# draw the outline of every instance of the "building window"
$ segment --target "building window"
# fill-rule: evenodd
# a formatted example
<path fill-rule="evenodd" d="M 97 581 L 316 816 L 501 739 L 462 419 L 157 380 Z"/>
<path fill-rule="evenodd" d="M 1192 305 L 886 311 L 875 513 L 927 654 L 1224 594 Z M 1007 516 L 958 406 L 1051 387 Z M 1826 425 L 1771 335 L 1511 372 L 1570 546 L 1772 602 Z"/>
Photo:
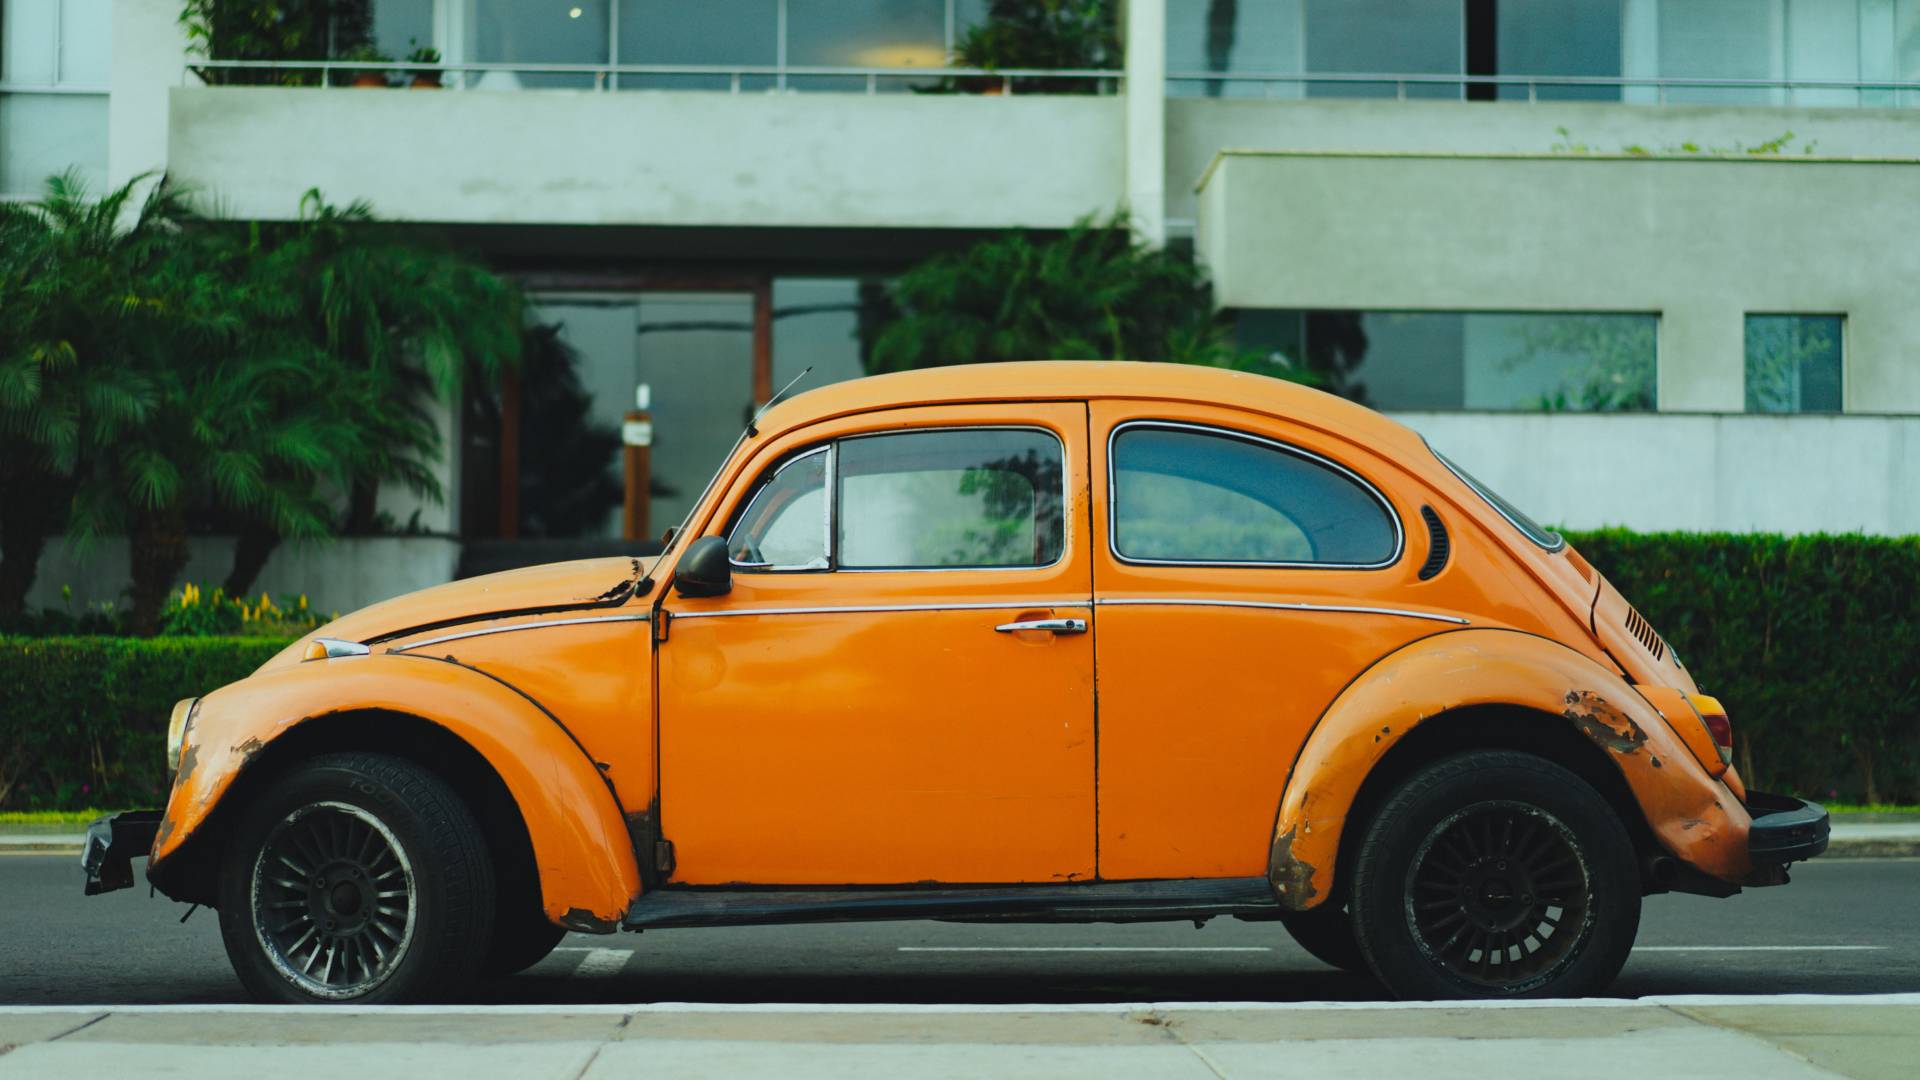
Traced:
<path fill-rule="evenodd" d="M 1241 343 L 1310 369 L 1334 392 L 1383 410 L 1637 411 L 1654 410 L 1658 315 L 1633 313 L 1562 313 L 1297 311 L 1248 311 L 1239 314 L 1235 331 Z"/>
<path fill-rule="evenodd" d="M 1748 412 L 1776 413 L 1837 412 L 1842 410 L 1843 317 L 1835 315 L 1748 314 L 1745 321 L 1745 407 Z"/>
<path fill-rule="evenodd" d="M 1307 71 L 1313 74 L 1407 74 L 1459 76 L 1464 71 L 1463 4 L 1458 0 L 1308 0 L 1305 11 L 1304 36 Z M 1367 82 L 1309 82 L 1308 97 L 1362 97 L 1459 98 L 1462 90 L 1458 83 L 1411 83 L 1403 87 L 1391 81 Z"/>
<path fill-rule="evenodd" d="M 110 0 L 0 0 L 0 196 L 40 196 L 48 178 L 75 168 L 90 188 L 98 193 L 106 179 Z"/>
<path fill-rule="evenodd" d="M 1490 5 L 1494 11 L 1492 71 L 1501 75 L 1532 76 L 1619 77 L 1622 72 L 1622 0 L 1498 0 Z M 1519 100 L 1619 100 L 1621 92 L 1617 85 L 1534 85 L 1501 83 L 1494 97 Z"/>

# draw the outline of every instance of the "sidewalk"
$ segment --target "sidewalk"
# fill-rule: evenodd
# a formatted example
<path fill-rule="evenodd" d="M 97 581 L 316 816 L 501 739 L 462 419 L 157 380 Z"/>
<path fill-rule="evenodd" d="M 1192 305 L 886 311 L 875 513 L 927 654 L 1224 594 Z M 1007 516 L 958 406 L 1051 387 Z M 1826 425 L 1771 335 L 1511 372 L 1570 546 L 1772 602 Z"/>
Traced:
<path fill-rule="evenodd" d="M 1112 1078 L 1132 1075 L 1178 1078 L 1417 1076 L 1427 1078 L 1639 1076 L 1739 1080 L 1842 1076 L 1868 1080 L 1907 1079 L 1920 1052 L 1920 994 L 1861 997 L 1691 997 L 1488 1005 L 1166 1004 L 1067 1006 L 734 1006 L 698 1005 L 360 1008 L 166 1007 L 0 1009 L 0 1078 L 147 1075 L 193 1076 L 196 1080 L 350 1074 L 360 1080 L 455 1075 L 471 1080 L 632 1076 L 778 1076 L 786 1080 L 955 1076 Z"/>
<path fill-rule="evenodd" d="M 1833 818 L 1830 846 L 1825 858 L 1900 857 L 1920 857 L 1920 815 L 1862 814 L 1836 814 Z M 84 829 L 71 826 L 38 826 L 0 825 L 0 854 L 10 852 L 79 853 L 84 841 Z"/>

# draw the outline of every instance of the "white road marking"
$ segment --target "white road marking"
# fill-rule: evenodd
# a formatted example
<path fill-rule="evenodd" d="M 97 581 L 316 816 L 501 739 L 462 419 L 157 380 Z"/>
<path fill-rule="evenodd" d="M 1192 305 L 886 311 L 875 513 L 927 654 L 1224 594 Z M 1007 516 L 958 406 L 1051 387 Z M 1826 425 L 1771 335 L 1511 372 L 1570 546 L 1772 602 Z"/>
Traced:
<path fill-rule="evenodd" d="M 619 974 L 634 954 L 631 950 L 600 948 L 587 949 L 575 969 L 574 974 L 579 977 L 607 977 Z"/>
<path fill-rule="evenodd" d="M 1633 952 L 1809 952 L 1880 951 L 1888 947 L 1865 945 L 1736 945 L 1732 946 L 1635 946 Z"/>
<path fill-rule="evenodd" d="M 645 1004 L 463 1005 L 370 1006 L 366 1005 L 57 1005 L 35 1006 L 0 1005 L 0 1016 L 26 1016 L 83 1013 L 195 1015 L 239 1014 L 337 1016 L 360 1015 L 631 1015 L 659 1013 L 902 1014 L 1092 1014 L 1161 1011 L 1184 1012 L 1291 1012 L 1431 1009 L 1630 1008 L 1652 1006 L 1920 1006 L 1920 993 L 1886 993 L 1878 994 L 1673 995 L 1626 998 L 1438 1001 L 1199 1001 L 997 1004 L 882 1004 L 658 1002 Z"/>
<path fill-rule="evenodd" d="M 919 953 L 987 953 L 991 952 L 1022 953 L 1226 953 L 1271 952 L 1272 948 L 1263 946 L 1233 947 L 1063 946 L 1033 946 L 1021 947 L 1009 946 L 941 947 L 929 946 L 923 947 L 899 946 L 896 951 Z"/>

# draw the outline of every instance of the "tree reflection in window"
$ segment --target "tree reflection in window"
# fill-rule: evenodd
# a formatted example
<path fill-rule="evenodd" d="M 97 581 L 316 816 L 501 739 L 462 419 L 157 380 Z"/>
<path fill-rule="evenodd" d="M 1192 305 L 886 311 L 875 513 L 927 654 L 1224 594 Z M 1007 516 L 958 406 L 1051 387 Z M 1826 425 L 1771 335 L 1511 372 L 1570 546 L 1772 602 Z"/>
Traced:
<path fill-rule="evenodd" d="M 1042 432 L 998 429 L 967 429 L 893 434 L 850 439 L 839 444 L 838 565 L 853 569 L 1041 566 L 1057 561 L 1064 547 L 1063 460 L 1059 440 Z"/>

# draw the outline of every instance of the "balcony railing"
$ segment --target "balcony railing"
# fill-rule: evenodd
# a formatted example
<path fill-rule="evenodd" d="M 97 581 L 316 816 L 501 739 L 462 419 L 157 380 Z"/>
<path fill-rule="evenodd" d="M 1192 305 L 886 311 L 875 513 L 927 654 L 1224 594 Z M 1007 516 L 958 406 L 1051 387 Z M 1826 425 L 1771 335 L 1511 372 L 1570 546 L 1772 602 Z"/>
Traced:
<path fill-rule="evenodd" d="M 215 72 L 263 72 L 295 76 L 283 85 L 347 87 L 362 73 L 375 73 L 390 80 L 430 75 L 450 89 L 492 89 L 488 77 L 497 73 L 509 85 L 525 78 L 565 81 L 559 88 L 604 91 L 671 88 L 673 82 L 734 93 L 808 89 L 847 89 L 849 83 L 872 95 L 887 89 L 949 89 L 977 93 L 1117 93 L 1124 76 L 1118 70 L 857 67 L 843 66 L 526 63 L 440 63 L 350 61 L 196 60 L 188 69 L 210 82 L 238 81 L 209 74 Z"/>
<path fill-rule="evenodd" d="M 1419 88 L 1452 88 L 1463 98 L 1468 87 L 1522 88 L 1527 102 L 1541 101 L 1541 90 L 1559 88 L 1607 89 L 1619 91 L 1620 100 L 1666 104 L 1675 91 L 1690 90 L 1779 94 L 1778 104 L 1803 104 L 1794 97 L 1801 92 L 1852 92 L 1862 99 L 1869 94 L 1911 94 L 1899 100 L 1905 104 L 1920 104 L 1920 81 L 1893 81 L 1546 75 L 1509 75 L 1381 73 L 1275 73 L 1179 71 L 1166 74 L 1168 84 L 1253 84 L 1262 87 L 1265 97 L 1302 96 L 1312 87 L 1355 89 L 1364 87 L 1391 88 L 1394 99 L 1403 101 L 1418 95 Z M 1805 104 L 1834 105 L 1829 99 Z"/>

